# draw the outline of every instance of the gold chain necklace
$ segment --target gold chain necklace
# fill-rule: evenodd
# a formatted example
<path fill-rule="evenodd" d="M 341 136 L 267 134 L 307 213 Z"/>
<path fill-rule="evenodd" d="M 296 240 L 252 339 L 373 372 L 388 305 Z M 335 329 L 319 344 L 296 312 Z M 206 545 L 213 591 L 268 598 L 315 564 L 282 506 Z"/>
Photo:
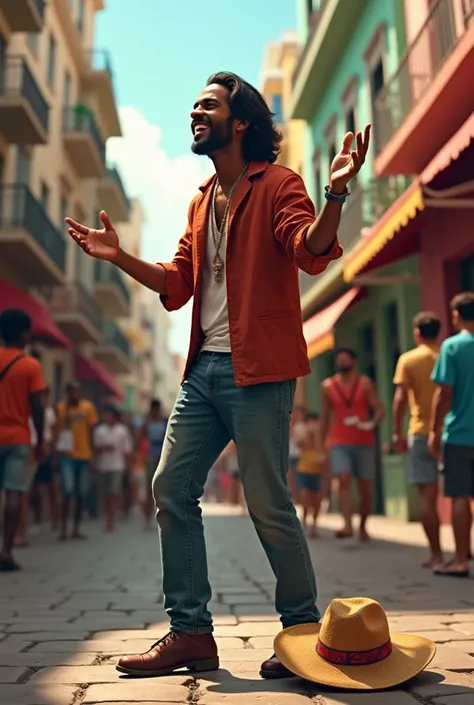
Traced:
<path fill-rule="evenodd" d="M 227 220 L 233 196 L 240 182 L 247 172 L 249 165 L 247 164 L 232 187 L 225 206 L 220 228 L 217 228 L 216 203 L 217 199 L 217 193 L 219 186 L 219 182 L 217 178 L 212 201 L 212 216 L 211 231 L 215 249 L 215 253 L 212 262 L 213 273 L 215 282 L 221 282 L 224 265 L 224 261 L 220 255 L 220 249 L 226 228 Z"/>

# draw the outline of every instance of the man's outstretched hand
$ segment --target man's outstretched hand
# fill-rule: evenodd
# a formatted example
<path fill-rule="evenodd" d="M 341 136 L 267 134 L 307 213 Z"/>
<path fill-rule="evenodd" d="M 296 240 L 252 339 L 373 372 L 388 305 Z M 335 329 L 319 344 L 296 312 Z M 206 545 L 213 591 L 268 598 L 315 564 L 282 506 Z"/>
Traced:
<path fill-rule="evenodd" d="M 98 259 L 114 262 L 118 257 L 120 250 L 119 238 L 108 216 L 105 211 L 101 211 L 100 218 L 104 226 L 102 230 L 93 229 L 79 223 L 68 217 L 64 219 L 69 227 L 68 232 L 72 238 L 82 249 L 87 254 Z"/>
<path fill-rule="evenodd" d="M 360 170 L 365 160 L 367 152 L 369 147 L 371 126 L 366 125 L 363 136 L 361 132 L 356 133 L 356 149 L 351 149 L 354 138 L 354 133 L 348 132 L 345 136 L 341 151 L 336 155 L 331 165 L 330 176 L 331 190 L 336 193 L 343 193 L 348 183 Z"/>

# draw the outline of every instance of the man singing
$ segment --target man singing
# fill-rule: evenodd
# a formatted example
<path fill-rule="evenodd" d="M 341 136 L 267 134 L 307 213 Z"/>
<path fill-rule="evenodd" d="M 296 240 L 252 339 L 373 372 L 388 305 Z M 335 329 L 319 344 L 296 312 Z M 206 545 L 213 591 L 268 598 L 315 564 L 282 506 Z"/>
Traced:
<path fill-rule="evenodd" d="M 159 465 L 152 482 L 161 537 L 165 607 L 171 621 L 170 631 L 145 654 L 120 658 L 118 670 L 136 676 L 164 675 L 184 667 L 199 671 L 218 668 L 218 656 L 208 604 L 211 597 L 199 500 L 210 468 L 231 439 L 236 443 L 243 486 L 251 518 L 276 577 L 276 605 L 283 627 L 319 621 L 316 584 L 307 545 L 287 488 L 290 418 L 297 377 L 311 372 L 302 327 L 297 268 L 316 276 L 343 253 L 336 237 L 343 203 L 349 194 L 347 184 L 361 168 L 368 150 L 370 126 L 356 136 L 356 148 L 351 150 L 354 134 L 346 134 L 341 151 L 332 163 L 325 205 L 317 217 L 301 178 L 291 170 L 275 165 L 282 139 L 264 100 L 258 91 L 233 73 L 213 74 L 191 110 L 192 152 L 212 158 L 217 173 L 201 186 L 189 209 L 187 226 L 172 263 L 151 264 L 123 251 L 117 234 L 105 211 L 101 213 L 104 230 L 94 230 L 67 218 L 70 236 L 91 256 L 111 261 L 142 284 L 159 293 L 167 311 L 178 310 L 194 296 L 189 354 L 182 384 L 169 424 Z M 262 665 L 262 677 L 281 677 L 289 674 L 274 656 Z"/>

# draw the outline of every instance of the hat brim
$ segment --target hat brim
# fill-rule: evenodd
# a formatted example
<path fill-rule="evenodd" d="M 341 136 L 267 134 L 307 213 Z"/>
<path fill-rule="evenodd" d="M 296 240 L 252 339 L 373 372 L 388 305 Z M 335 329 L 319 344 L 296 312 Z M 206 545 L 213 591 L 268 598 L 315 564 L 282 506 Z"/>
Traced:
<path fill-rule="evenodd" d="M 316 653 L 316 644 L 321 625 L 314 623 L 291 627 L 284 630 L 276 636 L 274 644 L 275 654 L 284 666 L 294 674 L 306 680 L 330 687 L 353 690 L 380 690 L 394 687 L 413 678 L 429 665 L 437 651 L 435 643 L 423 637 L 404 633 L 391 633 L 392 653 L 382 661 L 375 664 L 346 666 L 330 664 Z"/>

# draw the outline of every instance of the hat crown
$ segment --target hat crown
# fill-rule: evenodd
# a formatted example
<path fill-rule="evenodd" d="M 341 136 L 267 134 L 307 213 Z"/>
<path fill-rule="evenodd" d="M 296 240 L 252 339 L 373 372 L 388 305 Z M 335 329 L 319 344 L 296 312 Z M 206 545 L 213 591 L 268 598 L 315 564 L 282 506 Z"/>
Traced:
<path fill-rule="evenodd" d="M 331 602 L 323 618 L 319 635 L 319 639 L 326 647 L 339 651 L 369 651 L 380 647 L 390 641 L 390 634 L 388 622 L 382 606 L 374 600 L 367 598 L 352 598 L 348 599 L 336 599 Z"/>

